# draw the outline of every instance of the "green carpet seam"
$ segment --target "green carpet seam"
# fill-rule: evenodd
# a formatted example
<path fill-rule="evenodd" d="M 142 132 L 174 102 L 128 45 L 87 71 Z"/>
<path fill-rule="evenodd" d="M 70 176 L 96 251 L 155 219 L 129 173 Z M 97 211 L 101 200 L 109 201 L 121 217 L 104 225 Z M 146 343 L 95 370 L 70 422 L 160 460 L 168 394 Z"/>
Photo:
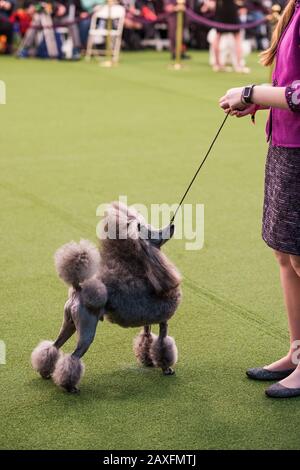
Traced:
<path fill-rule="evenodd" d="M 288 336 L 283 330 L 262 319 L 256 311 L 256 313 L 252 311 L 218 295 L 205 287 L 198 285 L 186 275 L 183 275 L 184 279 L 184 283 L 195 295 L 208 304 L 213 304 L 223 310 L 227 314 L 232 315 L 241 320 L 250 324 L 261 331 L 282 343 L 286 343 Z"/>

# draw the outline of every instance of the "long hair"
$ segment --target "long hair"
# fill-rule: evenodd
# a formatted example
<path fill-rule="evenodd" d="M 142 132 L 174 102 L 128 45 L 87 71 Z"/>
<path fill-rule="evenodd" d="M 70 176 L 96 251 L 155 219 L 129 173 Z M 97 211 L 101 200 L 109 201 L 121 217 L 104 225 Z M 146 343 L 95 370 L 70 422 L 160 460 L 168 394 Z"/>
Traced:
<path fill-rule="evenodd" d="M 162 252 L 144 240 L 140 241 L 143 254 L 140 259 L 144 266 L 147 279 L 156 294 L 159 295 L 167 294 L 170 290 L 179 287 L 181 280 L 181 276 L 175 267 Z"/>
<path fill-rule="evenodd" d="M 278 44 L 280 39 L 292 16 L 294 12 L 296 0 L 289 0 L 273 33 L 270 47 L 265 51 L 262 52 L 260 56 L 260 61 L 264 66 L 268 66 L 272 65 L 276 56 Z"/>

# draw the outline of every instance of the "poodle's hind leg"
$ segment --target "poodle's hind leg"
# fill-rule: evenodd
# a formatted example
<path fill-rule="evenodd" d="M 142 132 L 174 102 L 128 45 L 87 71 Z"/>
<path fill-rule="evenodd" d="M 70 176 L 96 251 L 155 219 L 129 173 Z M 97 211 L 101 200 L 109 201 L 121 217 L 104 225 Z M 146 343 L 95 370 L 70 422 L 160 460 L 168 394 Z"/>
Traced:
<path fill-rule="evenodd" d="M 164 375 L 172 375 L 176 372 L 171 368 L 173 367 L 177 361 L 177 356 L 178 356 L 176 344 L 174 338 L 167 335 L 168 331 L 168 326 L 167 322 L 162 322 L 159 326 L 159 336 L 153 342 L 150 349 L 150 352 L 154 365 L 161 368 Z"/>
<path fill-rule="evenodd" d="M 139 363 L 146 367 L 153 367 L 154 365 L 150 352 L 150 349 L 153 341 L 158 337 L 151 332 L 151 325 L 146 325 L 143 329 L 139 334 L 139 335 L 135 337 L 133 343 L 133 347 L 134 353 Z"/>
<path fill-rule="evenodd" d="M 58 337 L 54 343 L 50 341 L 42 341 L 33 351 L 31 355 L 31 362 L 33 367 L 36 371 L 40 373 L 41 377 L 45 379 L 49 379 L 54 370 L 60 354 L 59 349 L 72 335 L 75 331 L 75 326 L 72 319 L 70 314 L 70 310 L 67 301 L 64 311 L 64 318 L 62 326 Z"/>
<path fill-rule="evenodd" d="M 72 317 L 78 334 L 78 339 L 77 346 L 73 353 L 62 355 L 57 362 L 52 378 L 56 384 L 70 393 L 76 393 L 79 391 L 77 387 L 84 372 L 84 365 L 81 359 L 90 346 L 94 339 L 99 318 L 97 314 L 92 312 L 84 306 L 80 306 L 77 311 L 73 313 Z"/>

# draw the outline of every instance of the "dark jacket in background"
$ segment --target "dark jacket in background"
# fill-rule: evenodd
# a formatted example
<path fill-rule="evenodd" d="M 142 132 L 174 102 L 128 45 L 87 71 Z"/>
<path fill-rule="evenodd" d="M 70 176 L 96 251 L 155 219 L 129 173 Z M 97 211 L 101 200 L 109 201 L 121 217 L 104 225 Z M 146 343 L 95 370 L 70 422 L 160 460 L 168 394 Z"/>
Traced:
<path fill-rule="evenodd" d="M 13 24 L 8 21 L 8 19 L 12 13 L 14 9 L 15 6 L 14 1 L 10 0 L 6 0 L 11 4 L 11 9 L 7 10 L 0 8 L 0 35 L 6 36 L 7 44 L 5 52 L 7 54 L 11 53 L 11 51 L 13 40 Z"/>

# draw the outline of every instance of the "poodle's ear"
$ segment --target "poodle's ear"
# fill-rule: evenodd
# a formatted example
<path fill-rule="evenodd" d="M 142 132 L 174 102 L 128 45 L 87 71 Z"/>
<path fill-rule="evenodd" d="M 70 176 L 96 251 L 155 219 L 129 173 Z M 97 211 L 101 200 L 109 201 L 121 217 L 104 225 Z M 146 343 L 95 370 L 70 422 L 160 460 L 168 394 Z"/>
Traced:
<path fill-rule="evenodd" d="M 179 273 L 173 264 L 171 264 L 163 253 L 146 242 L 141 244 L 143 252 L 143 256 L 142 259 L 144 263 L 146 274 L 149 282 L 153 288 L 156 294 L 162 294 L 169 291 L 169 290 L 177 287 L 181 283 L 181 278 Z"/>

